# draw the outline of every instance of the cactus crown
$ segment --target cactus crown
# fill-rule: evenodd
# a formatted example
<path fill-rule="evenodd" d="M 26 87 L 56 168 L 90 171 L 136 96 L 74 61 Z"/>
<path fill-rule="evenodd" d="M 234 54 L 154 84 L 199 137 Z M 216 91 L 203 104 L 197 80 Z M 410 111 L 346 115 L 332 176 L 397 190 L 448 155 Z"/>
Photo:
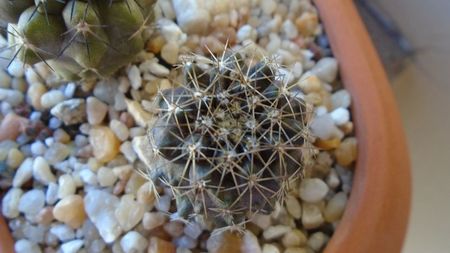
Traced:
<path fill-rule="evenodd" d="M 136 54 L 144 48 L 144 31 L 148 23 L 152 20 L 154 0 L 27 0 L 16 0 L 12 1 L 2 0 L 0 4 L 0 24 L 9 23 L 7 31 L 10 47 L 14 49 L 13 60 L 17 57 L 25 63 L 32 64 L 43 61 L 66 80 L 77 80 L 108 76 L 132 60 Z"/>
<path fill-rule="evenodd" d="M 178 215 L 188 220 L 197 217 L 201 220 L 212 221 L 218 227 L 235 227 L 246 222 L 251 215 L 259 212 L 266 213 L 272 211 L 276 202 L 282 202 L 288 190 L 289 183 L 302 175 L 304 152 L 307 141 L 309 113 L 298 88 L 291 88 L 278 77 L 276 64 L 267 59 L 258 62 L 252 58 L 244 59 L 241 54 L 227 50 L 222 56 L 211 60 L 206 64 L 199 64 L 193 61 L 186 61 L 181 65 L 185 79 L 183 84 L 179 87 L 158 92 L 159 115 L 148 135 L 153 154 L 154 166 L 149 169 L 150 179 L 162 181 L 171 188 L 177 202 Z"/>

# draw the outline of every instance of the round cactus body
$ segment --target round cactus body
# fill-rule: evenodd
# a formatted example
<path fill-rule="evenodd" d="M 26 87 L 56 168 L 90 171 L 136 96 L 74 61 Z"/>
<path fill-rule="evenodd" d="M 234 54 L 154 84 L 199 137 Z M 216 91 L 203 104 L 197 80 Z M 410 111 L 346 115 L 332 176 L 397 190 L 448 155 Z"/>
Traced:
<path fill-rule="evenodd" d="M 277 73 L 277 66 L 266 59 L 258 63 L 250 59 L 244 59 L 240 54 L 227 51 L 223 56 L 211 61 L 207 66 L 190 61 L 182 63 L 185 79 L 181 87 L 160 91 L 158 100 L 159 116 L 148 133 L 154 163 L 149 170 L 149 177 L 154 181 L 159 180 L 172 189 L 177 203 L 177 214 L 187 220 L 198 217 L 202 220 L 211 221 L 217 226 L 222 227 L 236 226 L 245 223 L 254 213 L 266 213 L 271 212 L 277 202 L 282 202 L 289 188 L 289 183 L 299 178 L 303 173 L 305 151 L 308 147 L 307 142 L 309 111 L 298 88 L 290 88 Z"/>
<path fill-rule="evenodd" d="M 15 51 L 14 56 L 26 63 L 31 64 L 44 61 L 62 77 L 67 80 L 76 80 L 108 76 L 131 61 L 144 47 L 144 31 L 148 24 L 152 20 L 154 0 L 24 0 L 8 1 L 4 0 L 0 4 L 0 25 L 8 22 L 8 38 L 10 45 Z"/>

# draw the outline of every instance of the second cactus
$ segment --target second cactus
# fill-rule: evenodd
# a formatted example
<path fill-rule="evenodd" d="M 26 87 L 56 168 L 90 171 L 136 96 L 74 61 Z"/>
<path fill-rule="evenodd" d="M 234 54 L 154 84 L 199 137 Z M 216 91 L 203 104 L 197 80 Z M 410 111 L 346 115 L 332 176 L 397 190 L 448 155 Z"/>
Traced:
<path fill-rule="evenodd" d="M 60 0 L 16 0 L 16 1 L 0 1 L 0 24 L 8 23 L 8 38 L 10 45 L 14 50 L 14 56 L 26 63 L 31 64 L 44 61 L 65 80 L 76 80 L 100 77 L 107 77 L 123 66 L 130 62 L 144 47 L 144 29 L 153 18 L 153 5 L 156 0 L 91 0 L 87 1 L 75 0 L 70 1 Z"/>

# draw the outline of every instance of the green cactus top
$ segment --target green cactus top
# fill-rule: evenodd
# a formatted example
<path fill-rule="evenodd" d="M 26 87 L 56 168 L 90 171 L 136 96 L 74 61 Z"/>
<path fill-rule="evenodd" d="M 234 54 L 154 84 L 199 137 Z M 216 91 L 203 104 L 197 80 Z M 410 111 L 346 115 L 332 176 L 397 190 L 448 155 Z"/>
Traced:
<path fill-rule="evenodd" d="M 68 1 L 64 0 L 2 0 L 0 4 L 0 25 L 8 23 L 8 38 L 10 45 L 15 51 L 13 58 L 17 57 L 24 62 L 29 64 L 44 61 L 62 77 L 67 80 L 89 79 L 95 77 L 106 77 L 131 61 L 144 47 L 144 30 L 153 19 L 153 5 L 156 0 L 89 0 L 85 1 L 75 0 Z"/>

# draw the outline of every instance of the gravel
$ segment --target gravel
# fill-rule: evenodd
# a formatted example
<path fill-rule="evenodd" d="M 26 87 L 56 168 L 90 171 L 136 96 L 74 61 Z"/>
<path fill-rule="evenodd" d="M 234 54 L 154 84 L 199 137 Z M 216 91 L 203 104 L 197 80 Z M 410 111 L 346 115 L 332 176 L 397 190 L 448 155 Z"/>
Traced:
<path fill-rule="evenodd" d="M 228 1 L 176 0 L 157 0 L 155 30 L 146 48 L 133 63 L 113 77 L 93 83 L 55 82 L 55 74 L 44 64 L 38 64 L 31 68 L 22 69 L 22 64 L 14 61 L 6 71 L 0 70 L 0 167 L 2 175 L 2 215 L 9 219 L 9 226 L 16 241 L 15 252 L 130 252 L 185 253 L 210 251 L 220 253 L 240 251 L 246 253 L 315 253 L 322 252 L 343 215 L 352 186 L 353 170 L 358 155 L 351 114 L 351 97 L 338 80 L 338 62 L 330 53 L 330 49 L 317 46 L 317 38 L 325 38 L 316 11 L 309 0 L 232 0 Z M 155 97 L 161 89 L 175 87 L 180 80 L 180 70 L 174 66 L 191 52 L 209 57 L 209 52 L 220 53 L 226 45 L 246 53 L 264 53 L 282 66 L 278 79 L 291 85 L 315 108 L 310 128 L 312 135 L 311 140 L 318 149 L 311 154 L 316 158 L 305 172 L 305 179 L 301 182 L 294 182 L 286 199 L 272 214 L 257 213 L 251 218 L 240 239 L 226 232 L 218 234 L 213 225 L 196 222 L 186 223 L 178 217 L 171 191 L 161 186 L 156 187 L 138 173 L 156 162 L 148 157 L 152 150 L 148 149 L 147 128 L 155 119 Z"/>

